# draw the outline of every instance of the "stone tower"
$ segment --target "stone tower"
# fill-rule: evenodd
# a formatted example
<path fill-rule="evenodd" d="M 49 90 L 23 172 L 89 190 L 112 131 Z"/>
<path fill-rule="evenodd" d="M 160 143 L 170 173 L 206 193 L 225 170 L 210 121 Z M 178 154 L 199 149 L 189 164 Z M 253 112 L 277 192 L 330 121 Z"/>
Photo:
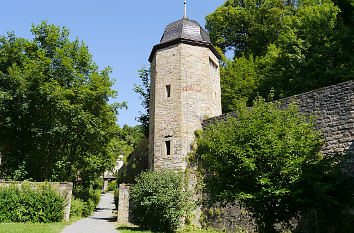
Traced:
<path fill-rule="evenodd" d="M 211 43 L 208 33 L 195 21 L 187 19 L 186 14 L 183 18 L 166 26 L 161 42 L 153 47 L 149 60 L 151 64 L 151 76 L 149 150 L 149 168 L 155 170 L 167 168 L 185 169 L 187 165 L 186 158 L 194 140 L 194 131 L 202 128 L 201 123 L 204 118 L 216 116 L 221 114 L 221 99 L 219 65 L 220 55 Z"/>

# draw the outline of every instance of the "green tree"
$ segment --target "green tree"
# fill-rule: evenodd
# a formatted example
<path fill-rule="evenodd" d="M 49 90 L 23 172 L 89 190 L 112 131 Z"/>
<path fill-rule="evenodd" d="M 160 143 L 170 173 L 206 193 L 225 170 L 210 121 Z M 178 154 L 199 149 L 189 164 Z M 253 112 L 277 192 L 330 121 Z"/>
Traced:
<path fill-rule="evenodd" d="M 323 1 L 320 4 L 314 1 L 306 1 L 301 4 L 297 10 L 296 14 L 292 16 L 287 16 L 283 18 L 284 30 L 280 33 L 276 42 L 268 47 L 268 53 L 260 59 L 259 66 L 259 72 L 261 75 L 261 83 L 259 92 L 264 95 L 268 93 L 269 89 L 273 88 L 275 92 L 275 98 L 281 98 L 330 85 L 353 79 L 354 70 L 353 43 L 353 36 L 348 35 L 348 27 L 344 25 L 342 21 L 338 16 L 340 9 L 329 1 Z"/>
<path fill-rule="evenodd" d="M 244 55 L 248 58 L 248 55 L 261 56 L 267 52 L 267 46 L 275 41 L 278 37 L 279 32 L 283 29 L 282 18 L 286 15 L 292 14 L 294 10 L 294 1 L 272 0 L 227 0 L 222 6 L 218 8 L 212 13 L 206 16 L 206 28 L 209 32 L 213 44 L 219 47 L 225 52 L 231 50 L 234 54 L 234 58 L 236 58 Z"/>
<path fill-rule="evenodd" d="M 150 69 L 151 68 L 147 69 L 143 67 L 139 70 L 138 70 L 140 81 L 141 79 L 142 84 L 134 84 L 134 91 L 139 94 L 142 101 L 142 103 L 141 103 L 144 108 L 144 112 L 140 113 L 140 115 L 138 118 L 138 120 L 141 124 L 143 128 L 142 129 L 145 136 L 148 136 L 149 132 L 149 120 L 150 100 L 150 81 L 151 73 Z"/>
<path fill-rule="evenodd" d="M 113 82 L 109 76 L 111 71 L 109 67 L 99 70 L 85 44 L 77 39 L 69 41 L 69 30 L 64 27 L 58 27 L 42 22 L 39 26 L 32 26 L 33 41 L 16 37 L 13 33 L 0 37 L 0 145 L 2 157 L 1 171 L 3 177 L 10 178 L 14 176 L 16 171 L 20 169 L 23 179 L 73 181 L 76 177 L 77 172 L 81 173 L 82 183 L 88 185 L 108 167 L 113 166 L 114 160 L 107 150 L 107 146 L 117 133 L 116 116 L 118 108 L 123 104 L 107 105 L 108 99 L 116 97 L 117 93 L 111 89 Z"/>
<path fill-rule="evenodd" d="M 132 126 L 124 125 L 123 128 L 119 129 L 116 137 L 112 140 L 108 146 L 109 153 L 110 153 L 113 158 L 119 159 L 119 156 L 122 155 L 124 156 L 123 161 L 126 162 L 126 159 L 129 155 L 139 144 L 143 138 L 144 136 L 142 126 L 138 125 L 133 127 Z"/>
<path fill-rule="evenodd" d="M 244 101 L 248 103 L 248 104 L 252 104 L 253 100 L 257 95 L 257 93 L 259 86 L 259 77 L 257 67 L 257 62 L 251 54 L 248 59 L 244 56 L 231 60 L 223 56 L 221 64 L 220 74 L 221 80 L 221 89 L 222 111 L 225 113 L 233 111 L 237 105 L 240 101 Z"/>
<path fill-rule="evenodd" d="M 291 1 L 269 0 L 256 1 L 250 0 L 241 1 L 235 0 L 227 0 L 223 5 L 206 17 L 206 27 L 210 34 L 213 44 L 221 48 L 223 52 L 233 51 L 233 60 L 224 60 L 221 72 L 222 104 L 223 112 L 233 111 L 238 100 L 243 98 L 250 106 L 253 99 L 258 93 L 265 98 L 270 90 L 274 90 L 274 98 L 277 99 L 350 80 L 354 78 L 354 4 L 352 0 L 326 0 L 322 1 L 312 0 L 301 0 Z"/>
<path fill-rule="evenodd" d="M 299 207 L 295 193 L 294 187 L 302 181 L 305 166 L 316 163 L 321 159 L 319 152 L 322 145 L 322 136 L 315 129 L 314 122 L 302 115 L 293 103 L 286 109 L 280 109 L 275 103 L 267 103 L 258 98 L 251 109 L 243 103 L 237 107 L 237 118 L 231 118 L 227 121 L 220 122 L 215 125 L 211 125 L 202 133 L 202 137 L 198 138 L 197 156 L 203 160 L 202 164 L 206 172 L 205 179 L 206 189 L 213 199 L 233 201 L 237 198 L 243 202 L 253 214 L 262 232 L 275 232 L 274 228 L 276 223 L 287 222 L 299 212 Z"/>

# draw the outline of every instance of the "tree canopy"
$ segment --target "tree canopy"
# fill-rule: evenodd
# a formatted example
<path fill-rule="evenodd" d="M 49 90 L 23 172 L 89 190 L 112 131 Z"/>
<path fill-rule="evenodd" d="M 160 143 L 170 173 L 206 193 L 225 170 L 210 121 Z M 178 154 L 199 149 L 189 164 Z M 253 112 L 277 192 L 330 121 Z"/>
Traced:
<path fill-rule="evenodd" d="M 224 113 L 235 109 L 235 103 L 239 100 L 246 100 L 252 106 L 252 100 L 259 94 L 266 98 L 270 90 L 274 90 L 275 99 L 281 98 L 349 80 L 354 78 L 354 4 L 352 0 L 325 1 L 309 0 L 284 1 L 278 0 L 263 0 L 259 1 L 249 0 L 227 0 L 223 5 L 206 17 L 206 27 L 210 34 L 212 42 L 227 54 L 231 53 L 232 59 L 224 59 L 221 70 L 222 105 Z"/>
<path fill-rule="evenodd" d="M 85 44 L 77 39 L 70 41 L 69 30 L 64 27 L 59 27 L 42 22 L 39 26 L 32 25 L 33 40 L 29 40 L 17 37 L 12 33 L 0 37 L 0 145 L 2 158 L 1 171 L 1 176 L 5 178 L 63 181 L 73 181 L 79 171 L 84 183 L 102 174 L 105 169 L 113 165 L 114 160 L 106 147 L 117 134 L 116 113 L 121 104 L 108 105 L 108 100 L 117 96 L 117 92 L 112 89 L 113 81 L 109 76 L 111 71 L 110 67 L 99 70 Z"/>
<path fill-rule="evenodd" d="M 108 150 L 112 157 L 119 159 L 118 157 L 123 154 L 123 162 L 126 162 L 126 160 L 129 155 L 139 144 L 144 137 L 143 126 L 139 125 L 132 127 L 133 126 L 124 125 L 123 127 L 119 129 L 117 134 L 115 138 L 112 139 L 108 146 Z"/>

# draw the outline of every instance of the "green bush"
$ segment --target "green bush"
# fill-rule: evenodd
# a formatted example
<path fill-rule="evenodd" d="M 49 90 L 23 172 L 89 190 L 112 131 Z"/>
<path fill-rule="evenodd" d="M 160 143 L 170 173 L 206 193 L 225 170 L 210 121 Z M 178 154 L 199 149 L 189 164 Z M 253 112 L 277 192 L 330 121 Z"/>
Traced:
<path fill-rule="evenodd" d="M 85 217 L 89 216 L 94 212 L 95 208 L 98 204 L 100 200 L 101 190 L 94 190 L 96 191 L 91 190 L 89 196 L 91 197 L 86 201 L 85 201 L 79 198 L 74 197 L 72 198 L 70 214 L 71 214 L 71 217 L 75 217 L 76 216 L 81 217 Z"/>
<path fill-rule="evenodd" d="M 323 136 L 316 129 L 316 125 L 312 118 L 301 112 L 294 102 L 286 108 L 282 108 L 278 103 L 267 103 L 262 99 L 258 98 L 251 109 L 244 103 L 239 103 L 236 113 L 237 117 L 208 126 L 198 139 L 198 145 L 195 158 L 196 161 L 202 161 L 202 166 L 204 173 L 205 190 L 213 200 L 222 201 L 226 200 L 231 202 L 238 198 L 252 214 L 258 226 L 259 232 L 274 232 L 277 225 L 289 223 L 301 211 L 329 206 L 326 211 L 344 206 L 339 203 L 345 204 L 353 192 L 347 192 L 344 188 L 344 177 L 341 173 L 341 169 L 338 165 L 341 160 L 329 159 L 320 153 L 323 142 Z"/>
<path fill-rule="evenodd" d="M 86 188 L 80 185 L 75 185 L 73 191 L 73 196 L 75 196 L 75 198 L 80 199 L 84 202 L 85 206 L 82 213 L 82 216 L 85 217 L 89 216 L 94 211 L 96 206 L 99 204 L 101 197 L 101 189 L 98 189 L 94 190 L 92 186 L 88 188 Z M 94 187 L 98 188 L 101 186 L 95 186 Z"/>
<path fill-rule="evenodd" d="M 91 215 L 91 213 L 93 213 L 96 206 L 93 200 L 91 199 L 90 199 L 86 202 L 85 203 L 85 208 L 83 210 L 83 217 L 87 217 Z"/>
<path fill-rule="evenodd" d="M 82 200 L 78 198 L 73 197 L 71 201 L 70 217 L 81 217 L 83 216 L 83 212 L 86 206 L 86 203 Z"/>
<path fill-rule="evenodd" d="M 108 191 L 113 191 L 117 188 L 117 184 L 116 181 L 113 181 L 109 183 L 108 186 Z"/>
<path fill-rule="evenodd" d="M 29 184 L 23 183 L 20 188 L 13 185 L 6 187 L 0 187 L 0 222 L 55 222 L 62 221 L 64 211 L 65 197 L 62 196 L 55 192 L 49 184 L 38 185 L 35 187 L 30 186 Z"/>
<path fill-rule="evenodd" d="M 119 194 L 119 189 L 117 185 L 114 191 L 114 201 L 116 209 L 118 209 Z"/>
<path fill-rule="evenodd" d="M 99 189 L 95 189 L 97 190 L 90 190 L 90 198 L 93 202 L 95 206 L 95 207 L 99 204 L 101 197 L 101 190 Z"/>
<path fill-rule="evenodd" d="M 133 223 L 144 228 L 148 228 L 157 231 L 172 231 L 177 229 L 181 224 L 181 219 L 189 209 L 190 205 L 188 201 L 190 193 L 185 191 L 185 183 L 184 176 L 182 173 L 169 170 L 165 171 L 154 171 L 144 172 L 136 179 L 137 183 L 131 187 L 130 193 L 131 207 L 130 211 L 133 218 Z"/>

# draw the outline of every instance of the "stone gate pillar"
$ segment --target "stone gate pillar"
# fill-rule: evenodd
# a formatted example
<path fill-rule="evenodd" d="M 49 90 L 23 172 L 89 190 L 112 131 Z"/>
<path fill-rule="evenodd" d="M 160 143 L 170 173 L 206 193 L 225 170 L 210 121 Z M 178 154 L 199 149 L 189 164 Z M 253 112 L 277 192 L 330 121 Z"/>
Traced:
<path fill-rule="evenodd" d="M 119 190 L 118 209 L 118 213 L 117 220 L 118 224 L 125 224 L 129 223 L 129 199 L 130 185 L 126 184 L 120 184 L 119 186 Z"/>

